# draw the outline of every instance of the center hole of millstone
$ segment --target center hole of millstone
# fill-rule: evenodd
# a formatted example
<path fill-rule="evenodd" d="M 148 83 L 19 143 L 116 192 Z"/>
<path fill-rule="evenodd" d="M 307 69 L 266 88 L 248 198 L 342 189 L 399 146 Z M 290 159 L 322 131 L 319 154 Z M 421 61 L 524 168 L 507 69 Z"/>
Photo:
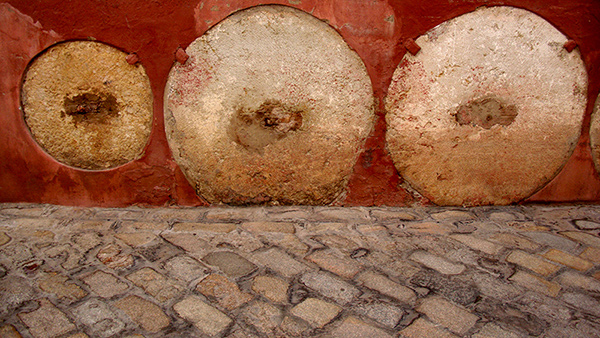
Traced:
<path fill-rule="evenodd" d="M 514 121 L 518 113 L 516 106 L 507 104 L 500 99 L 495 97 L 484 97 L 467 103 L 460 106 L 455 114 L 456 121 L 461 125 L 469 125 L 479 126 L 486 129 L 490 129 L 495 125 L 499 125 L 508 126 Z"/>
<path fill-rule="evenodd" d="M 250 150 L 258 152 L 262 152 L 264 147 L 277 141 L 283 138 L 291 132 L 298 130 L 302 125 L 302 110 L 285 105 L 276 100 L 267 100 L 260 105 L 257 110 L 250 110 L 242 108 L 238 109 L 232 120 L 230 131 L 230 135 L 235 142 Z"/>
<path fill-rule="evenodd" d="M 74 120 L 75 123 L 81 122 L 98 123 L 102 123 L 107 122 L 110 118 L 118 115 L 118 106 L 116 98 L 111 93 L 91 93 L 83 93 L 71 97 L 67 96 L 64 99 L 64 114 L 71 116 Z"/>

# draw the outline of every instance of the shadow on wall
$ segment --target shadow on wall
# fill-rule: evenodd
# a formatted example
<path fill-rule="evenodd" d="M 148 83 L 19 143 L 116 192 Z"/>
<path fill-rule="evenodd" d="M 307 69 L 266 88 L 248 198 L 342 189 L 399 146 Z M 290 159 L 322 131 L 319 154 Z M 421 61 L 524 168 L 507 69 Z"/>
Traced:
<path fill-rule="evenodd" d="M 256 6 L 253 1 L 203 1 L 178 7 L 174 3 L 134 5 L 116 1 L 111 11 L 85 8 L 92 20 L 68 21 L 79 14 L 76 5 L 59 18 L 49 8 L 65 5 L 43 0 L 34 6 L 22 1 L 0 4 L 0 31 L 13 39 L 4 41 L 0 56 L 9 66 L 1 70 L 1 90 L 8 99 L 0 101 L 0 122 L 5 128 L 0 144 L 0 202 L 32 202 L 90 206 L 247 204 L 362 205 L 499 205 L 531 201 L 600 201 L 599 153 L 600 123 L 592 110 L 599 86 L 600 41 L 588 32 L 600 30 L 597 20 L 577 26 L 558 16 L 559 9 L 537 12 L 506 6 L 455 5 L 442 1 L 428 17 L 411 2 L 303 1 L 295 4 Z M 588 7 L 577 7 L 582 23 L 600 4 L 590 2 Z M 165 16 L 152 16 L 164 8 L 174 8 Z M 526 1 L 520 6 L 537 9 Z"/>

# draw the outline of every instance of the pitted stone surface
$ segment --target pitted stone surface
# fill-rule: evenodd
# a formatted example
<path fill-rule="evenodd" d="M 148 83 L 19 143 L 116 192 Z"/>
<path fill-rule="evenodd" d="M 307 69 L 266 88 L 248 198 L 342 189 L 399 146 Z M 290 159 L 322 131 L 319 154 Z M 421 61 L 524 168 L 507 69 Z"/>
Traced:
<path fill-rule="evenodd" d="M 592 151 L 592 155 L 596 170 L 600 172 L 600 94 L 596 100 L 592 116 L 590 131 L 590 140 Z"/>
<path fill-rule="evenodd" d="M 579 137 L 586 104 L 587 79 L 586 70 L 578 49 L 568 53 L 563 46 L 568 39 L 547 21 L 529 11 L 511 7 L 485 7 L 444 22 L 415 40 L 421 49 L 415 56 L 407 53 L 395 72 L 386 100 L 387 142 L 393 160 L 400 174 L 420 193 L 439 205 L 465 205 L 508 204 L 528 197 L 557 174 L 571 154 Z"/>
<path fill-rule="evenodd" d="M 115 167 L 140 158 L 151 131 L 153 114 L 152 109 L 153 99 L 149 80 L 141 64 L 130 65 L 126 61 L 127 54 L 108 45 L 93 41 L 72 41 L 56 45 L 47 50 L 34 60 L 25 74 L 22 90 L 22 102 L 26 122 L 33 136 L 41 147 L 57 160 L 67 165 L 87 169 L 99 170 Z"/>
<path fill-rule="evenodd" d="M 600 321 L 600 266 L 595 229 L 577 229 L 575 220 L 597 220 L 600 206 L 523 206 L 484 208 L 424 208 L 406 211 L 425 223 L 449 225 L 445 232 L 407 231 L 392 222 L 381 224 L 381 220 L 401 219 L 396 208 L 376 208 L 376 218 L 369 208 L 328 208 L 303 207 L 194 209 L 194 224 L 210 224 L 221 216 L 236 227 L 228 233 L 151 225 L 128 225 L 129 209 L 92 208 L 69 217 L 74 221 L 59 226 L 42 220 L 62 218 L 71 207 L 0 204 L 0 231 L 12 239 L 0 249 L 0 335 L 23 337 L 83 338 L 88 337 L 250 337 L 455 337 L 596 337 L 599 331 L 596 323 Z M 274 232 L 271 226 L 240 230 L 240 223 L 265 224 L 284 215 L 295 215 L 287 221 L 296 223 L 295 232 Z M 135 215 L 172 224 L 186 215 L 164 208 L 143 210 Z M 109 216 L 117 228 L 80 228 L 81 221 Z M 152 242 L 141 245 L 136 241 L 119 241 L 124 225 L 129 233 L 151 234 Z M 74 252 L 79 263 L 72 269 L 62 267 Z M 514 214 L 518 221 L 499 221 L 498 212 Z M 472 228 L 469 233 L 454 223 L 466 220 Z M 122 264 L 121 257 L 132 257 L 132 265 Z M 349 220 L 340 224 L 340 216 Z M 167 238 L 173 245 L 161 241 Z"/>
<path fill-rule="evenodd" d="M 218 24 L 187 47 L 186 52 L 190 57 L 184 64 L 178 64 L 171 70 L 165 91 L 165 117 L 167 136 L 175 159 L 197 192 L 211 203 L 249 204 L 256 203 L 289 204 L 329 204 L 343 191 L 362 146 L 373 125 L 373 96 L 370 80 L 364 65 L 356 53 L 350 49 L 336 31 L 320 20 L 299 10 L 281 6 L 259 6 L 235 13 Z"/>

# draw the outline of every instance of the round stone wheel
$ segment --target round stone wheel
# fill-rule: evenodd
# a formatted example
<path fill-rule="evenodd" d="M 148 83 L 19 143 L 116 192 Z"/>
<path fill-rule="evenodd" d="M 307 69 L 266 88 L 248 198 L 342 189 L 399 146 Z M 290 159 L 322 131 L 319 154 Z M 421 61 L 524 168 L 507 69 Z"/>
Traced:
<path fill-rule="evenodd" d="M 33 60 L 25 73 L 21 96 L 25 121 L 37 143 L 51 156 L 61 163 L 82 169 L 99 170 L 117 167 L 140 157 L 151 132 L 153 114 L 152 110 L 153 98 L 149 81 L 144 69 L 140 64 L 131 65 L 126 62 L 127 54 L 115 48 L 99 42 L 91 41 L 71 41 L 55 45 L 46 50 Z"/>
<path fill-rule="evenodd" d="M 590 140 L 592 152 L 592 156 L 596 170 L 600 172 L 600 94 L 596 99 L 592 115 L 590 131 Z"/>
<path fill-rule="evenodd" d="M 188 60 L 183 64 L 176 64 L 171 70 L 165 90 L 165 119 L 167 136 L 174 158 L 198 193 L 211 203 L 246 204 L 329 204 L 342 194 L 364 142 L 372 128 L 374 118 L 372 85 L 363 62 L 334 29 L 315 17 L 296 9 L 282 6 L 259 6 L 235 13 L 215 26 L 187 47 Z"/>
<path fill-rule="evenodd" d="M 415 40 L 422 49 L 414 56 L 407 53 L 395 71 L 386 99 L 387 147 L 400 174 L 421 194 L 440 205 L 506 205 L 528 197 L 552 179 L 564 165 L 572 152 L 580 135 L 586 105 L 587 75 L 578 48 L 569 53 L 563 46 L 568 39 L 547 21 L 526 10 L 509 7 L 485 7 L 445 22 Z"/>

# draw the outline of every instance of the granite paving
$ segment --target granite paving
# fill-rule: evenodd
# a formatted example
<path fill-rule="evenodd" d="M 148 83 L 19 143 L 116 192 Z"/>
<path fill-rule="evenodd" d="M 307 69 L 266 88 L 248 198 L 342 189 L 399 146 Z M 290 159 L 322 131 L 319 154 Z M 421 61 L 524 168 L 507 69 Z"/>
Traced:
<path fill-rule="evenodd" d="M 416 208 L 312 207 L 91 208 L 30 204 L 0 204 L 0 337 L 51 338 L 121 337 L 241 337 L 394 337 L 398 338 L 449 337 L 600 337 L 600 206 L 588 205 L 559 206 L 545 205 L 464 208 L 420 207 Z"/>

